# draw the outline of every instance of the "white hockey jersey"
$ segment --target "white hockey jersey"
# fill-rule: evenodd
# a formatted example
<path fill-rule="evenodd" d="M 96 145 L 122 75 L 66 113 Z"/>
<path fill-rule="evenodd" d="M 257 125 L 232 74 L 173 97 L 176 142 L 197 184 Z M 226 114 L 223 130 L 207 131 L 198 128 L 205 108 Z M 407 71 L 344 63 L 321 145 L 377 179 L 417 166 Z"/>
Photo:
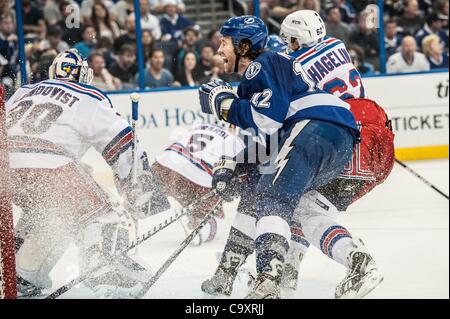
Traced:
<path fill-rule="evenodd" d="M 8 138 L 11 164 L 12 168 L 56 168 L 79 159 L 92 147 L 102 154 L 107 163 L 112 167 L 120 179 L 126 178 L 131 171 L 132 163 L 133 132 L 128 122 L 117 114 L 107 96 L 99 90 L 90 86 L 71 82 L 56 80 L 48 80 L 36 84 L 22 87 L 6 102 Z M 144 153 L 139 148 L 138 153 Z"/>
<path fill-rule="evenodd" d="M 210 188 L 212 187 L 212 181 L 213 165 L 223 156 L 234 158 L 236 156 L 244 150 L 245 146 L 242 140 L 234 132 L 212 124 L 196 124 L 188 134 L 175 143 L 171 145 L 160 155 L 156 157 L 156 161 L 162 165 L 178 173 L 198 185 Z"/>
<path fill-rule="evenodd" d="M 318 88 L 335 95 L 339 97 L 343 100 L 354 98 L 365 98 L 365 91 L 360 74 L 352 62 L 350 55 L 347 50 L 344 43 L 340 40 L 335 38 L 326 37 L 324 41 L 310 48 L 303 48 L 297 51 L 290 53 L 290 55 L 300 62 L 306 72 L 315 82 Z"/>

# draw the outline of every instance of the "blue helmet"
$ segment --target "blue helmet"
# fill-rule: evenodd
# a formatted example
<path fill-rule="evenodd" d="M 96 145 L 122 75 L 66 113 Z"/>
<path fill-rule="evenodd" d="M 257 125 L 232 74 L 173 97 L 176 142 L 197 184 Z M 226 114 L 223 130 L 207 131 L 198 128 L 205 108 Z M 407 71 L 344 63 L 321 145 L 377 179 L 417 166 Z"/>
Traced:
<path fill-rule="evenodd" d="M 268 37 L 266 48 L 272 50 L 270 51 L 279 52 L 286 52 L 286 51 L 288 47 L 287 46 L 281 39 L 278 35 L 274 34 L 273 34 Z"/>
<path fill-rule="evenodd" d="M 242 40 L 246 39 L 250 40 L 251 44 L 251 49 L 254 51 L 259 51 L 263 50 L 266 46 L 268 35 L 268 31 L 267 27 L 263 21 L 259 18 L 255 16 L 247 15 L 246 16 L 234 17 L 231 18 L 225 22 L 220 31 L 223 36 L 227 36 L 231 37 L 234 45 L 238 47 Z"/>

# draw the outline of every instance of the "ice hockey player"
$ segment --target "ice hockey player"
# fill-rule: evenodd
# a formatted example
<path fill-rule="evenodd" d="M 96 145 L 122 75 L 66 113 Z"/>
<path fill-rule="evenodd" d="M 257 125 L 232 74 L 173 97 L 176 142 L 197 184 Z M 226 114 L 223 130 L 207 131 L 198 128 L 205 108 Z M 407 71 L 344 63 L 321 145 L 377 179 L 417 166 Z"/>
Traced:
<path fill-rule="evenodd" d="M 293 213 L 302 195 L 308 191 L 324 185 L 336 178 L 350 160 L 359 132 L 348 104 L 334 96 L 315 89 L 315 85 L 307 76 L 301 65 L 285 54 L 264 51 L 267 41 L 268 33 L 267 28 L 259 18 L 252 16 L 243 16 L 229 19 L 220 30 L 223 37 L 219 53 L 224 59 L 226 72 L 237 71 L 239 64 L 248 63 L 236 96 L 230 84 L 220 81 L 214 81 L 202 86 L 199 90 L 200 100 L 203 112 L 215 115 L 220 120 L 224 120 L 245 130 L 252 129 L 260 134 L 279 134 L 279 151 L 272 154 L 276 159 L 276 169 L 272 173 L 261 176 L 256 187 L 255 213 L 257 219 L 255 241 L 258 274 L 255 285 L 247 298 L 279 298 L 281 277 L 291 235 L 290 226 Z"/>
<path fill-rule="evenodd" d="M 109 265 L 90 276 L 85 285 L 97 291 L 101 288 L 119 293 L 134 293 L 152 274 L 128 256 L 113 256 L 128 245 L 129 221 L 120 218 L 121 213 L 112 204 L 107 195 L 89 174 L 83 168 L 79 161 L 89 148 L 94 147 L 112 168 L 119 193 L 123 196 L 128 211 L 137 219 L 168 208 L 167 198 L 158 191 L 157 181 L 150 172 L 146 153 L 140 146 L 133 143 L 133 132 L 130 126 L 114 109 L 108 97 L 99 90 L 88 85 L 92 79 L 92 70 L 75 49 L 58 54 L 49 69 L 49 80 L 19 88 L 6 104 L 9 146 L 13 192 L 13 202 L 23 210 L 14 234 L 23 243 L 17 253 L 17 274 L 34 286 L 35 290 L 51 288 L 52 282 L 49 273 L 71 243 L 76 243 L 80 251 L 80 272 L 88 271 L 101 263 Z M 139 156 L 137 183 L 133 182 L 133 149 Z M 18 289 L 26 293 L 33 289 L 27 286 Z"/>
<path fill-rule="evenodd" d="M 321 17 L 317 12 L 310 10 L 301 10 L 290 14 L 283 21 L 280 31 L 280 37 L 288 47 L 288 53 L 298 61 L 311 79 L 315 82 L 318 88 L 335 95 L 344 100 L 355 98 L 365 98 L 366 96 L 360 73 L 353 64 L 349 54 L 344 43 L 339 39 L 326 36 L 326 27 Z"/>
<path fill-rule="evenodd" d="M 389 175 L 394 164 L 394 137 L 386 112 L 375 102 L 365 98 L 365 90 L 359 73 L 351 60 L 344 43 L 338 39 L 326 36 L 325 24 L 317 12 L 309 10 L 300 10 L 287 16 L 281 26 L 280 35 L 288 47 L 288 51 L 303 67 L 319 88 L 336 95 L 350 104 L 350 108 L 360 128 L 362 141 L 355 148 L 352 160 L 338 179 L 303 198 L 294 219 L 298 221 L 293 227 L 293 239 L 299 243 L 291 245 L 288 264 L 285 268 L 284 284 L 293 288 L 297 286 L 297 268 L 308 246 L 301 235 L 299 224 L 311 243 L 320 249 L 327 255 L 345 266 L 348 270 L 347 276 L 336 289 L 336 298 L 363 297 L 381 282 L 382 278 L 374 261 L 360 239 L 354 238 L 346 228 L 336 223 L 337 212 L 346 210 L 349 205 L 383 182 Z"/>
<path fill-rule="evenodd" d="M 361 143 L 355 148 L 352 160 L 340 177 L 317 191 L 311 191 L 303 196 L 297 208 L 291 225 L 292 237 L 291 245 L 284 271 L 282 284 L 291 288 L 296 288 L 298 273 L 297 269 L 309 245 L 304 235 L 316 246 L 329 256 L 349 268 L 349 274 L 336 290 L 336 297 L 362 297 L 379 284 L 381 277 L 375 264 L 365 248 L 357 238 L 353 240 L 349 232 L 335 221 L 338 211 L 344 211 L 353 202 L 384 181 L 391 171 L 394 160 L 393 134 L 386 116 L 382 108 L 372 101 L 367 99 L 349 99 L 348 102 L 361 130 Z M 315 39 L 310 36 L 318 33 L 312 31 L 324 29 L 322 20 L 312 11 L 302 11 L 286 18 L 281 31 L 288 42 L 299 47 L 298 42 L 314 44 L 323 40 L 324 35 Z M 234 278 L 230 280 L 223 280 L 223 274 L 234 275 L 238 272 L 232 267 L 227 268 L 222 264 L 212 279 L 205 282 L 203 287 L 205 292 L 230 294 Z M 253 251 L 248 248 L 238 247 L 229 241 L 225 249 L 224 256 L 228 254 L 236 256 L 248 255 Z M 286 31 L 286 21 L 293 16 L 297 18 L 296 22 L 290 24 L 305 27 L 300 31 L 293 27 Z M 237 222 L 233 226 L 238 229 L 246 229 L 248 234 L 252 234 L 248 226 L 243 226 Z M 221 284 L 216 284 L 218 277 L 222 277 Z M 251 220 L 247 219 L 247 224 L 251 224 Z"/>
<path fill-rule="evenodd" d="M 238 129 L 225 123 L 221 124 L 196 123 L 189 132 L 165 149 L 163 153 L 157 156 L 151 167 L 152 174 L 161 181 L 161 186 L 166 195 L 175 199 L 182 207 L 186 207 L 194 203 L 207 194 L 212 191 L 212 177 L 214 169 L 213 164 L 217 162 L 223 157 L 235 158 L 246 147 L 239 136 Z M 220 222 L 224 216 L 223 209 L 216 216 L 210 219 L 209 223 L 204 226 L 198 236 L 194 239 L 193 244 L 198 246 L 215 238 Z M 204 217 L 222 198 L 215 195 L 208 199 L 206 204 L 202 204 L 191 214 L 187 215 L 187 222 L 182 221 L 191 229 L 195 228 Z"/>

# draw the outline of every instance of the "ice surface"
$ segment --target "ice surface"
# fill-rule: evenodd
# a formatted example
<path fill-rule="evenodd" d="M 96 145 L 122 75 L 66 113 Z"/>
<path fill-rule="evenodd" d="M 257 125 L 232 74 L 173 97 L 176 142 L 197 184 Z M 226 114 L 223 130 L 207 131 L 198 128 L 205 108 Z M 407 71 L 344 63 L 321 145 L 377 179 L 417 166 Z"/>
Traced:
<path fill-rule="evenodd" d="M 370 298 L 449 298 L 449 202 L 397 164 L 386 182 L 351 207 L 348 212 L 339 217 L 339 221 L 355 235 L 363 239 L 377 262 L 385 278 L 383 283 L 367 297 Z M 231 203 L 226 206 L 227 215 L 215 240 L 200 247 L 188 247 L 150 290 L 145 298 L 208 298 L 200 289 L 201 282 L 212 275 L 217 265 L 217 253 L 222 250 L 233 218 L 237 203 Z M 344 268 L 323 255 L 318 250 L 311 248 L 301 267 L 299 288 L 294 293 L 283 292 L 284 297 L 299 298 L 333 298 L 336 284 L 343 279 L 345 272 Z M 185 234 L 180 224 L 176 223 L 139 247 L 138 254 L 149 263 L 155 272 L 184 238 Z M 448 194 L 449 190 L 449 160 L 436 160 L 407 163 L 414 169 Z M 72 247 L 54 269 L 51 274 L 56 288 L 78 275 L 76 249 Z M 143 220 L 140 224 L 140 232 L 144 232 L 174 212 L 169 212 Z M 92 292 L 80 286 L 66 293 L 63 298 L 93 298 Z M 247 294 L 246 277 L 244 273 L 236 283 L 232 297 L 240 298 Z M 251 266 L 254 262 L 253 256 L 249 262 Z"/>

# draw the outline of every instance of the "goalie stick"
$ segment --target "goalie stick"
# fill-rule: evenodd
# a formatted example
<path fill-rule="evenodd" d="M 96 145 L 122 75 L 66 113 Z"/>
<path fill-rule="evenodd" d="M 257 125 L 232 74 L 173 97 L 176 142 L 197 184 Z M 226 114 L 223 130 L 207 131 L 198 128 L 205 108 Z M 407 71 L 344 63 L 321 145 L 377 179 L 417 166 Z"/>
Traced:
<path fill-rule="evenodd" d="M 207 214 L 201 222 L 184 240 L 180 245 L 180 247 L 174 251 L 174 252 L 158 270 L 152 278 L 146 283 L 144 285 L 140 292 L 138 292 L 135 298 L 139 299 L 145 296 L 148 291 L 166 271 L 175 260 L 184 250 L 190 243 L 193 239 L 201 230 L 213 216 L 218 209 L 222 206 L 223 202 L 221 199 L 220 201 L 216 203 L 212 210 Z"/>
<path fill-rule="evenodd" d="M 189 213 L 202 203 L 216 195 L 214 191 L 210 191 L 181 211 L 153 228 L 139 238 L 132 242 L 121 254 L 125 254 L 135 248 L 142 243 L 161 231 L 177 221 L 183 216 Z M 63 286 L 62 286 L 43 299 L 55 299 L 62 295 L 77 285 L 81 283 L 87 279 L 91 275 L 105 266 L 107 266 L 107 263 L 102 263 L 95 267 L 84 274 L 72 280 Z M 216 209 L 211 210 L 211 214 L 216 213 Z"/>

